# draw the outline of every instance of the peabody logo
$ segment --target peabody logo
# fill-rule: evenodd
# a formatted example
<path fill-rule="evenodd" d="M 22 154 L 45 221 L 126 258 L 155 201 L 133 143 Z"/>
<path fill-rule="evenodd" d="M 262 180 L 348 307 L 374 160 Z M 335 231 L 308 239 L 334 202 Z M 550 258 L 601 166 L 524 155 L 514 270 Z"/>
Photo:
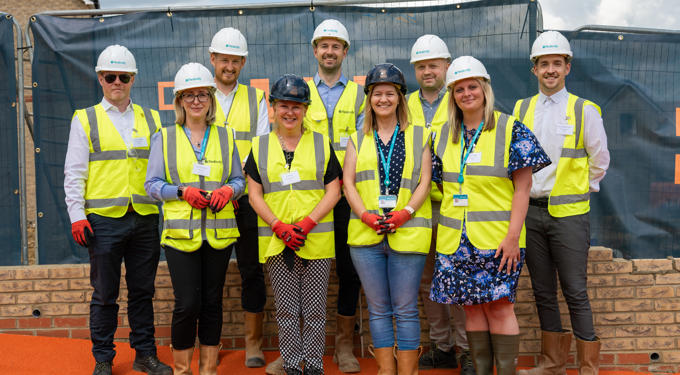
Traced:
<path fill-rule="evenodd" d="M 471 71 L 471 69 L 469 68 L 465 69 L 459 70 L 458 71 L 454 71 L 454 75 L 456 75 L 462 73 Z"/>
<path fill-rule="evenodd" d="M 225 44 L 225 47 L 229 48 L 240 49 L 240 46 L 228 44 Z"/>
<path fill-rule="evenodd" d="M 336 29 L 323 29 L 324 32 L 331 32 L 338 33 L 338 30 Z"/>
<path fill-rule="evenodd" d="M 429 50 L 424 50 L 420 51 L 417 51 L 416 54 L 417 55 L 425 53 L 429 53 L 431 51 Z"/>
<path fill-rule="evenodd" d="M 111 60 L 110 63 L 112 64 L 116 64 L 125 65 L 127 64 L 123 61 L 119 61 Z"/>
<path fill-rule="evenodd" d="M 542 47 L 543 49 L 548 48 L 557 48 L 560 46 L 556 45 L 543 45 Z"/>
<path fill-rule="evenodd" d="M 200 81 L 201 79 L 200 77 L 197 77 L 193 78 L 187 78 L 186 77 L 185 82 L 197 81 Z"/>

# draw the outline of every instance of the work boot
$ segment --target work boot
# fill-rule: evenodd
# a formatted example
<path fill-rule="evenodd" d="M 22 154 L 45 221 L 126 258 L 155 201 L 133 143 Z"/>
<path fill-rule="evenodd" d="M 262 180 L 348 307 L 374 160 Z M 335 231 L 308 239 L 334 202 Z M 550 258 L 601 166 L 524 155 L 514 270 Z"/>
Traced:
<path fill-rule="evenodd" d="M 516 375 L 517 371 L 516 371 L 519 348 L 519 334 L 512 335 L 496 334 L 491 334 L 491 341 L 496 368 L 496 375 Z"/>
<path fill-rule="evenodd" d="M 193 347 L 183 350 L 177 350 L 172 348 L 173 359 L 174 363 L 174 375 L 192 375 L 191 367 L 191 363 L 193 355 L 194 348 Z"/>
<path fill-rule="evenodd" d="M 360 365 L 353 353 L 354 344 L 353 340 L 354 336 L 355 320 L 355 316 L 343 316 L 338 313 L 336 323 L 335 352 L 333 358 L 334 363 L 337 363 L 340 371 L 344 373 L 355 373 L 360 371 Z"/>
<path fill-rule="evenodd" d="M 199 371 L 199 375 L 217 375 L 217 368 L 219 352 L 219 346 L 217 345 L 212 346 L 200 344 L 200 348 Z"/>
<path fill-rule="evenodd" d="M 387 347 L 374 349 L 372 345 L 369 345 L 368 351 L 373 355 L 376 361 L 378 369 L 377 375 L 396 375 L 397 371 L 397 367 L 395 358 L 394 349 L 393 347 Z"/>
<path fill-rule="evenodd" d="M 599 370 L 600 351 L 601 343 L 600 339 L 596 336 L 595 341 L 586 341 L 582 340 L 577 337 L 576 339 L 577 355 L 579 367 L 579 375 L 597 375 Z"/>
<path fill-rule="evenodd" d="M 422 347 L 419 346 L 416 350 L 397 350 L 397 375 L 418 375 L 418 360 L 422 352 Z"/>
<path fill-rule="evenodd" d="M 270 363 L 265 369 L 265 373 L 271 375 L 286 375 L 286 372 L 283 367 L 283 360 L 281 356 L 279 356 L 276 360 Z"/>
<path fill-rule="evenodd" d="M 159 361 L 159 360 L 155 354 L 145 356 L 141 357 L 137 354 L 133 363 L 133 370 L 146 373 L 150 375 L 173 375 L 173 371 L 171 367 Z"/>
<path fill-rule="evenodd" d="M 493 375 L 493 353 L 489 331 L 466 331 L 469 346 L 472 359 L 477 375 Z"/>
<path fill-rule="evenodd" d="M 448 352 L 439 349 L 433 343 L 431 350 L 423 354 L 419 361 L 419 368 L 421 369 L 444 368 L 456 369 L 458 365 L 456 361 L 455 348 L 452 347 Z"/>
<path fill-rule="evenodd" d="M 112 362 L 108 361 L 109 362 L 96 362 L 95 367 L 93 373 L 93 375 L 112 375 Z"/>
<path fill-rule="evenodd" d="M 476 375 L 475 369 L 470 352 L 469 350 L 462 350 L 458 358 L 458 362 L 460 366 L 460 375 Z"/>
<path fill-rule="evenodd" d="M 519 370 L 518 375 L 566 375 L 566 365 L 570 349 L 571 341 L 571 331 L 558 332 L 542 331 L 542 335 L 541 356 L 537 367 L 529 370 Z"/>
<path fill-rule="evenodd" d="M 251 368 L 263 367 L 266 364 L 262 350 L 263 312 L 255 313 L 245 312 L 245 320 L 244 324 L 245 328 L 245 366 Z"/>

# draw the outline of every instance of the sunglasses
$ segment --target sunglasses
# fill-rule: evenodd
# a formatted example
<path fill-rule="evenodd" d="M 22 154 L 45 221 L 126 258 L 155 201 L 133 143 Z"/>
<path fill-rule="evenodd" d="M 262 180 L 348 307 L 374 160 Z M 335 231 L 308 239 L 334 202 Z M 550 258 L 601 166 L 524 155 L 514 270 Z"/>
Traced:
<path fill-rule="evenodd" d="M 119 74 L 108 74 L 104 75 L 104 80 L 109 84 L 111 84 L 115 82 L 117 77 L 123 84 L 125 84 L 129 83 L 131 79 L 131 75 L 126 73 L 123 73 Z"/>

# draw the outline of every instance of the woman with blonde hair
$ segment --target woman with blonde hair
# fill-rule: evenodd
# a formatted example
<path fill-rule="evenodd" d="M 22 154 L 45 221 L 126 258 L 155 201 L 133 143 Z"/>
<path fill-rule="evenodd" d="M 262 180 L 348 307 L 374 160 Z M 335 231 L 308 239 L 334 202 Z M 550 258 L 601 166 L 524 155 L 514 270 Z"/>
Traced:
<path fill-rule="evenodd" d="M 242 174 L 240 160 L 231 131 L 214 123 L 216 106 L 214 78 L 207 68 L 197 63 L 188 63 L 181 67 L 175 77 L 174 99 L 176 124 L 162 129 L 152 140 L 145 188 L 150 197 L 163 202 L 163 228 L 161 244 L 165 251 L 175 297 L 171 331 L 175 375 L 191 374 L 190 364 L 197 334 L 200 345 L 200 375 L 216 375 L 223 317 L 222 312 L 223 287 L 231 253 L 239 235 L 233 207 L 229 202 L 239 197 L 245 189 L 245 180 Z"/>
<path fill-rule="evenodd" d="M 441 207 L 436 248 L 437 254 L 430 298 L 435 302 L 464 305 L 466 316 L 466 329 L 472 357 L 478 375 L 493 375 L 494 359 L 498 375 L 514 374 L 519 346 L 519 327 L 514 312 L 515 293 L 524 255 L 525 243 L 524 219 L 527 211 L 532 174 L 551 162 L 530 130 L 511 116 L 494 110 L 494 97 L 489 75 L 481 62 L 470 56 L 462 56 L 453 61 L 447 72 L 447 86 L 452 98 L 449 103 L 449 121 L 437 135 L 434 144 L 433 181 L 443 184 L 443 199 Z"/>
<path fill-rule="evenodd" d="M 363 131 L 353 134 L 347 148 L 343 172 L 344 191 L 352 210 L 348 231 L 348 242 L 353 263 L 361 280 L 368 304 L 370 328 L 379 374 L 416 374 L 418 370 L 418 359 L 420 352 L 420 323 L 417 302 L 419 285 L 431 239 L 431 204 L 429 199 L 431 170 L 430 131 L 422 126 L 409 126 L 408 107 L 404 95 L 407 89 L 403 73 L 393 64 L 379 64 L 369 71 L 366 80 L 367 101 Z M 393 325 L 396 320 L 396 346 Z"/>

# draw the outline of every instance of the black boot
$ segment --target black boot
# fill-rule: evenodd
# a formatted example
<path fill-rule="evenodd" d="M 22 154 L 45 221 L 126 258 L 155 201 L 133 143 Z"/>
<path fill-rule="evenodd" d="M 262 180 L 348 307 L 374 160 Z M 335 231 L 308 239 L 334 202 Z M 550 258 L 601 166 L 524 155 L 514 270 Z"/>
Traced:
<path fill-rule="evenodd" d="M 95 369 L 94 367 L 93 375 L 112 375 L 112 362 L 96 362 Z"/>
<path fill-rule="evenodd" d="M 439 349 L 433 343 L 431 350 L 424 354 L 419 360 L 419 369 L 443 368 L 447 368 L 454 369 L 458 367 L 457 360 L 456 362 L 455 348 L 452 347 L 448 352 Z"/>
<path fill-rule="evenodd" d="M 141 357 L 137 355 L 133 363 L 133 370 L 146 373 L 150 375 L 173 375 L 173 371 L 171 367 L 159 361 L 159 360 L 155 354 L 145 356 Z"/>

